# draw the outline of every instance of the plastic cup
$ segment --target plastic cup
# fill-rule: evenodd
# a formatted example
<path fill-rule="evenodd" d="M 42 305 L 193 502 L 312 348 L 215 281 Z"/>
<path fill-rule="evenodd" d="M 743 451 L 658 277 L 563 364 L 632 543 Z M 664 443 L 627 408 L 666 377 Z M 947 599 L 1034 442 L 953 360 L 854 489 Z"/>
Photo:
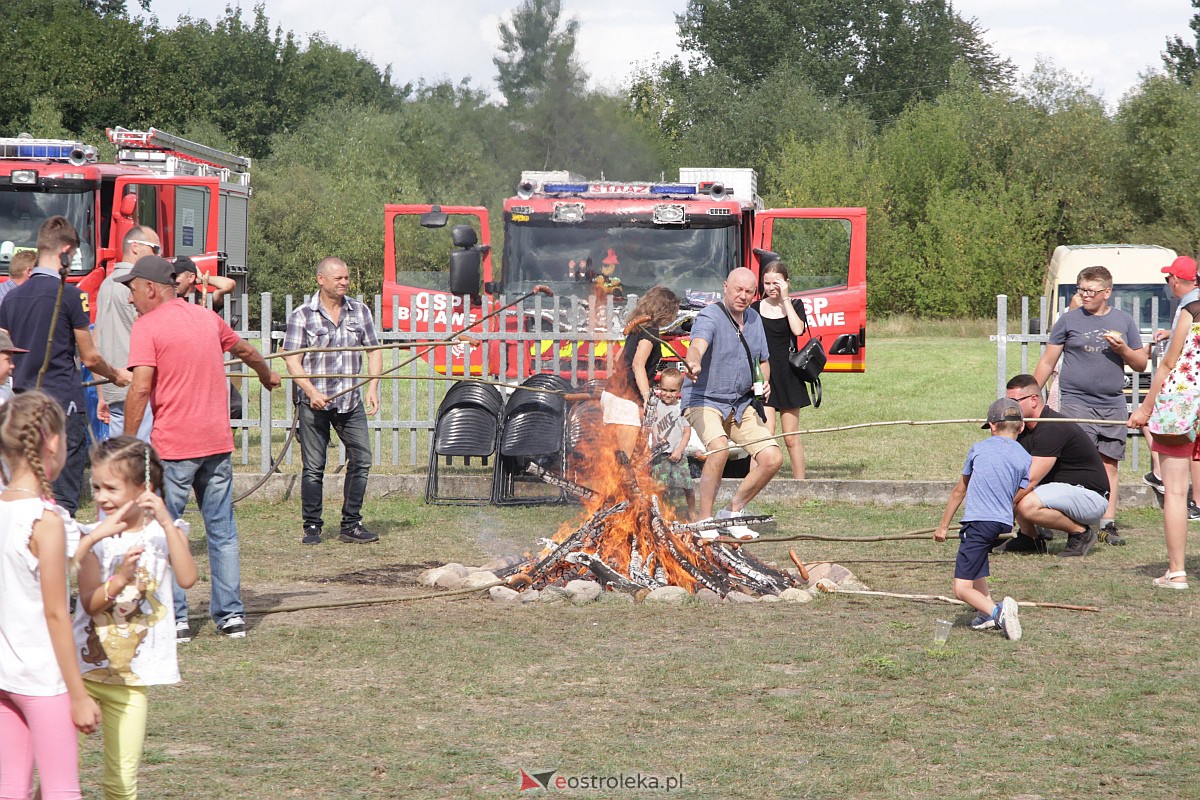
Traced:
<path fill-rule="evenodd" d="M 941 646 L 945 645 L 950 633 L 952 625 L 951 621 L 938 619 L 935 623 L 934 634 L 934 641 L 936 645 Z"/>

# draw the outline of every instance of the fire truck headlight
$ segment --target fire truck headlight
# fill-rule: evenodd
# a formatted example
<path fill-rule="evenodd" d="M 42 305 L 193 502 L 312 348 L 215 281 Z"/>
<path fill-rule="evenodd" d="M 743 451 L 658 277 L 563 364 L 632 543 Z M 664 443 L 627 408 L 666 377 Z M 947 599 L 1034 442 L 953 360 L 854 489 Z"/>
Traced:
<path fill-rule="evenodd" d="M 680 204 L 659 204 L 654 207 L 652 214 L 652 221 L 656 224 L 681 224 L 685 222 L 686 218 L 686 210 L 684 205 Z"/>
<path fill-rule="evenodd" d="M 11 174 L 11 184 L 22 184 L 29 185 L 36 184 L 38 173 L 34 170 L 14 170 Z"/>
<path fill-rule="evenodd" d="M 562 223 L 578 223 L 583 221 L 584 217 L 584 203 L 556 203 L 553 210 L 552 217 L 552 221 Z"/>

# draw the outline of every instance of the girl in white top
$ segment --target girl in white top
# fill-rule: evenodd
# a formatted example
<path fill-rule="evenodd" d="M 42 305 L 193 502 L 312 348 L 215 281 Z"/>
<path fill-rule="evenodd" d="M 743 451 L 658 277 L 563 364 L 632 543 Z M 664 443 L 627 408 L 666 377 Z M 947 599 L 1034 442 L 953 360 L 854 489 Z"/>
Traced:
<path fill-rule="evenodd" d="M 0 797 L 29 797 L 36 763 L 43 798 L 79 799 L 77 730 L 89 734 L 101 723 L 100 709 L 86 691 L 76 661 L 68 605 L 68 567 L 66 525 L 70 516 L 54 503 L 50 482 L 62 471 L 66 456 L 65 416 L 59 404 L 43 392 L 28 392 L 15 397 L 0 408 L 0 450 L 8 469 L 0 496 Z M 99 526 L 88 538 L 95 539 L 121 531 L 126 525 L 116 518 Z"/>
<path fill-rule="evenodd" d="M 100 540 L 85 535 L 78 549 L 80 603 L 75 616 L 75 639 L 84 685 L 103 711 L 104 767 L 103 787 L 106 800 L 135 798 L 148 709 L 147 687 L 179 682 L 172 594 L 173 580 L 185 589 L 195 584 L 196 570 L 182 521 L 172 522 L 162 498 L 154 493 L 163 483 L 162 463 L 149 445 L 135 438 L 122 436 L 101 442 L 91 452 L 91 483 L 97 509 L 111 518 L 121 518 L 127 527 L 121 534 Z"/>

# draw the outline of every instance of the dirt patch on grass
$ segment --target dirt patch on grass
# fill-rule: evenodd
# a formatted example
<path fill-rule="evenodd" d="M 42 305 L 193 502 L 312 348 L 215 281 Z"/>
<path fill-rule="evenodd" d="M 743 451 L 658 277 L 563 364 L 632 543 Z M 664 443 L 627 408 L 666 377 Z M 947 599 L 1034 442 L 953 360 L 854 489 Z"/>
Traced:
<path fill-rule="evenodd" d="M 354 585 L 389 586 L 418 586 L 417 578 L 423 571 L 443 565 L 439 562 L 430 561 L 413 564 L 392 564 L 369 568 L 355 570 L 335 575 L 310 578 L 313 582 L 323 584 L 334 584 L 338 583 Z"/>

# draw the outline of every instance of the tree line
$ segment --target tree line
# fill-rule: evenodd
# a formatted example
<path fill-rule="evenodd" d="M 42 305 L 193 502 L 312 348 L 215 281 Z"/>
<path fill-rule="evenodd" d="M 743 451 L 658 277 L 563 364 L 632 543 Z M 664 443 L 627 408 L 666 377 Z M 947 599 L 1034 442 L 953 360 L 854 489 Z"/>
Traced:
<path fill-rule="evenodd" d="M 673 174 L 679 165 L 754 166 L 767 206 L 867 206 L 870 312 L 942 317 L 990 315 L 996 294 L 1039 294 L 1048 254 L 1059 244 L 1151 242 L 1195 254 L 1200 226 L 1200 104 L 1195 43 L 1164 35 L 1163 60 L 1110 112 L 1084 81 L 1044 64 L 1017 86 L 1013 64 L 986 44 L 985 31 L 941 0 L 691 0 L 677 21 L 684 56 L 634 69 L 620 91 L 590 91 L 575 52 L 578 22 L 564 18 L 559 0 L 523 0 L 500 26 L 500 49 L 494 57 L 499 100 L 462 82 L 406 80 L 317 35 L 301 41 L 270 21 L 260 4 L 248 14 L 230 7 L 216 23 L 182 17 L 171 28 L 131 13 L 123 0 L 7 0 L 1 33 L 10 79 L 0 84 L 2 134 L 71 135 L 99 144 L 108 125 L 154 126 L 256 158 L 251 216 L 251 290 L 298 294 L 311 289 L 314 264 L 335 253 L 352 265 L 362 293 L 378 292 L 383 252 L 382 207 L 387 201 L 500 206 L 524 169 L 567 169 L 592 177 L 638 180 Z M 397 248 L 407 269 L 438 270 L 446 265 L 446 242 L 397 230 Z"/>

